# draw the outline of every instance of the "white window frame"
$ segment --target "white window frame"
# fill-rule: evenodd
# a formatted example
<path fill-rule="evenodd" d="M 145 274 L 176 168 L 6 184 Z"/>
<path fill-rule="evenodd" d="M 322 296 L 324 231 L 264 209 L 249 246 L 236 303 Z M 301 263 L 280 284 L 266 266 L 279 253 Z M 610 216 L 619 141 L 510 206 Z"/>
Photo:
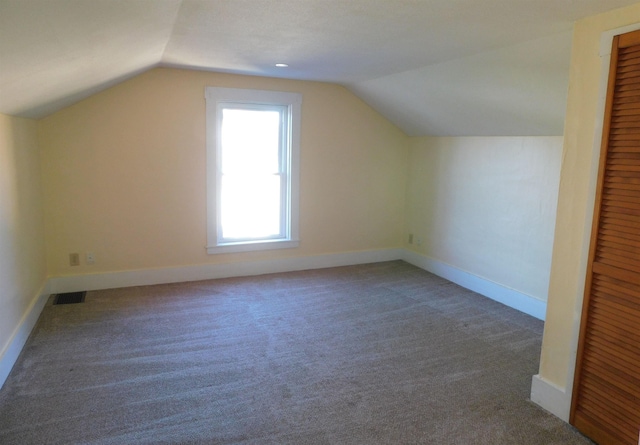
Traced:
<path fill-rule="evenodd" d="M 299 93 L 259 90 L 212 87 L 205 87 L 206 109 L 206 156 L 207 186 L 207 253 L 214 254 L 299 247 L 299 165 L 300 143 L 300 121 L 302 97 Z M 220 185 L 221 171 L 220 167 L 221 143 L 220 132 L 222 121 L 222 109 L 226 106 L 231 107 L 235 106 L 262 109 L 284 108 L 284 114 L 287 119 L 283 126 L 283 132 L 286 139 L 281 152 L 281 169 L 285 179 L 282 219 L 281 235 L 276 237 L 247 240 L 223 240 L 221 230 Z"/>

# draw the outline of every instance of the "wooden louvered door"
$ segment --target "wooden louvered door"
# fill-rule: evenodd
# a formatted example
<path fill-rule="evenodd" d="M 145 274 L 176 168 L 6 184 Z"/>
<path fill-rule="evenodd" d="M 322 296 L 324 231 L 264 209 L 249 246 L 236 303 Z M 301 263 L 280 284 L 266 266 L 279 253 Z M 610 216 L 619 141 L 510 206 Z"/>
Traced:
<path fill-rule="evenodd" d="M 570 422 L 588 436 L 603 445 L 616 444 L 639 445 L 640 417 L 640 31 L 614 37 L 603 133 L 601 158 L 586 285 Z"/>

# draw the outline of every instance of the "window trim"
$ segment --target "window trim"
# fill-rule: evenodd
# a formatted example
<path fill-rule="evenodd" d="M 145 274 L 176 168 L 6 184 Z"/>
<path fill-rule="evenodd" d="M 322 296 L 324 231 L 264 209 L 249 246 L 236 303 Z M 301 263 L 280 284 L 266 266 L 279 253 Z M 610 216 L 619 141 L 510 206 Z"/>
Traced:
<path fill-rule="evenodd" d="M 300 121 L 302 94 L 296 93 L 264 90 L 242 89 L 215 87 L 205 87 L 206 109 L 206 160 L 207 214 L 207 254 L 213 254 L 299 247 L 299 179 Z M 219 237 L 220 213 L 218 194 L 219 181 L 218 166 L 218 157 L 220 148 L 219 131 L 221 119 L 220 107 L 224 104 L 271 106 L 285 107 L 288 115 L 288 136 L 287 159 L 282 160 L 288 167 L 286 184 L 288 198 L 285 203 L 285 236 L 281 238 L 265 238 L 257 240 L 245 240 L 230 242 L 221 242 Z"/>

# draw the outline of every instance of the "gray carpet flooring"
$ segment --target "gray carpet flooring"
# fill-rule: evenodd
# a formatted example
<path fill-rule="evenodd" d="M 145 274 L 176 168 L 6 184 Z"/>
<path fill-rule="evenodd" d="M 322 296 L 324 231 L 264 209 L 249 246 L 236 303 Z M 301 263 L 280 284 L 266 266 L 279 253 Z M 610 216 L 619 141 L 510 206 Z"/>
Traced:
<path fill-rule="evenodd" d="M 543 323 L 400 261 L 243 278 L 127 288 L 88 292 L 84 304 L 47 305 L 0 394 L 0 444 L 502 444 L 515 445 L 592 444 L 583 435 L 528 400 L 532 375 L 537 374 Z"/>

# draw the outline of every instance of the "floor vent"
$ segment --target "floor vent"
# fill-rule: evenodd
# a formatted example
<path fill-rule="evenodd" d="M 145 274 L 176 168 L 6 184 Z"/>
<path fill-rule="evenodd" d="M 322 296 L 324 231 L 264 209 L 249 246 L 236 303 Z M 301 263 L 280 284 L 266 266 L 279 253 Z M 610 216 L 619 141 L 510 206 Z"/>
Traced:
<path fill-rule="evenodd" d="M 54 305 L 83 303 L 85 299 L 86 291 L 80 292 L 74 292 L 57 294 L 54 301 Z"/>

